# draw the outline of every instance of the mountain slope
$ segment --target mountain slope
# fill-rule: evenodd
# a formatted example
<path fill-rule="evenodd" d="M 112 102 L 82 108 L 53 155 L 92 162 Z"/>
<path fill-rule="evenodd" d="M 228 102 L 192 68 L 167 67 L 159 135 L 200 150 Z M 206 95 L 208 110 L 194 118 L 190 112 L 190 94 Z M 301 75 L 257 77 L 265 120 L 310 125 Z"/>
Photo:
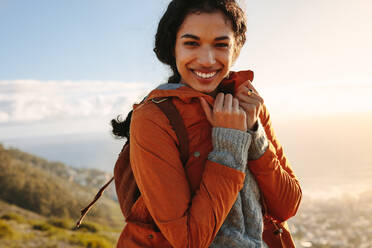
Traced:
<path fill-rule="evenodd" d="M 45 216 L 55 216 L 77 219 L 80 215 L 80 209 L 84 207 L 93 198 L 99 187 L 95 185 L 105 181 L 105 173 L 101 173 L 94 171 L 97 174 L 85 173 L 88 175 L 95 175 L 102 181 L 96 180 L 84 181 L 85 186 L 77 183 L 76 174 L 80 172 L 61 163 L 51 162 L 16 149 L 6 149 L 0 145 L 0 189 L 0 199 L 23 208 Z M 100 200 L 92 210 L 87 218 L 93 219 L 100 222 L 116 226 L 122 226 L 124 222 L 119 208 L 118 203 L 104 196 Z M 110 185 L 113 191 L 114 185 Z"/>

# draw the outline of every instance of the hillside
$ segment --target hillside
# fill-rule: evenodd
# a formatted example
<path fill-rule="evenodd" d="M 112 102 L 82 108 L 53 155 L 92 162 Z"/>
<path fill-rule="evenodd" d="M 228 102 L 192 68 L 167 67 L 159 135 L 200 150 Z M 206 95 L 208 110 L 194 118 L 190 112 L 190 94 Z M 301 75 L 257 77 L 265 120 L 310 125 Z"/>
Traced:
<path fill-rule="evenodd" d="M 59 162 L 52 162 L 40 157 L 22 151 L 14 148 L 6 149 L 6 153 L 13 159 L 21 161 L 26 164 L 34 167 L 39 168 L 52 174 L 68 182 L 73 182 L 82 186 L 86 186 L 88 188 L 94 188 L 98 189 L 106 182 L 112 177 L 112 174 L 94 169 L 87 169 L 75 168 L 68 166 L 63 163 Z M 105 195 L 115 200 L 117 199 L 114 187 L 110 187 L 105 190 Z M 0 150 L 5 148 L 1 146 Z"/>
<path fill-rule="evenodd" d="M 48 217 L 53 216 L 71 218 L 77 219 L 80 215 L 80 209 L 84 207 L 94 196 L 103 182 L 110 176 L 102 172 L 93 174 L 94 170 L 80 172 L 61 163 L 49 162 L 43 159 L 15 149 L 6 149 L 0 145 L 0 186 L 2 189 L 0 192 L 0 199 L 9 203 Z M 88 217 L 100 222 L 118 226 L 122 226 L 123 220 L 118 203 L 104 195 L 97 204 L 91 211 Z M 114 184 L 109 187 L 113 190 Z M 86 175 L 81 178 L 79 174 Z M 95 174 L 97 179 L 93 180 Z M 88 180 L 89 176 L 93 179 Z M 78 180 L 84 178 L 86 180 Z"/>
<path fill-rule="evenodd" d="M 80 210 L 90 202 L 100 187 L 111 175 L 95 170 L 81 170 L 75 169 L 58 162 L 50 162 L 42 158 L 21 151 L 17 149 L 7 149 L 0 145 L 0 198 L 0 247 L 93 247 L 100 248 L 113 247 L 125 223 L 120 210 L 118 203 L 106 194 L 97 202 L 85 219 L 79 230 L 74 231 L 73 227 L 80 214 Z M 110 185 L 110 190 L 114 193 L 114 185 Z"/>

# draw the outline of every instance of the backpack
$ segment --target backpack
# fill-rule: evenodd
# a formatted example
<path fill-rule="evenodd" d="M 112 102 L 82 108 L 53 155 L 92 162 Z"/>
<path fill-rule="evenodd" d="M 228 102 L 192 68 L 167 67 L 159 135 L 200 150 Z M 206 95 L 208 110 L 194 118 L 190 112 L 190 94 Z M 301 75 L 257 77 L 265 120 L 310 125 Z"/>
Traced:
<path fill-rule="evenodd" d="M 121 202 L 120 207 L 125 218 L 127 218 L 133 205 L 140 196 L 140 192 L 136 183 L 130 163 L 130 158 L 129 154 L 130 148 L 130 143 L 128 138 L 119 154 L 114 169 L 114 175 L 108 182 L 103 185 L 94 198 L 92 202 L 88 204 L 88 206 L 81 210 L 81 216 L 76 224 L 75 229 L 79 228 L 82 221 L 95 203 L 102 195 L 105 189 L 114 181 L 119 202 Z M 179 145 L 180 157 L 184 167 L 188 158 L 189 143 L 186 128 L 181 116 L 173 103 L 171 98 L 155 98 L 151 101 L 157 105 L 167 118 L 176 134 L 179 141 Z M 124 189 L 127 193 L 126 195 L 118 194 L 119 189 Z M 124 192 L 123 190 L 119 192 Z"/>

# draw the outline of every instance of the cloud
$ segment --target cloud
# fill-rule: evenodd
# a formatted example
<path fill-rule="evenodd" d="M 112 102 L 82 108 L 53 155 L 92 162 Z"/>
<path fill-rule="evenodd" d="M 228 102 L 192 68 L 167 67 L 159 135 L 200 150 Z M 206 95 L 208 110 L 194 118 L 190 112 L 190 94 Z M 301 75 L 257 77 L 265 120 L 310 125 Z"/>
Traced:
<path fill-rule="evenodd" d="M 26 80 L 15 80 L 11 81 L 0 81 L 0 141 L 20 137 L 29 137 L 100 132 L 109 134 L 111 130 L 110 120 L 121 114 L 125 117 L 134 102 L 138 102 L 157 85 L 147 83 L 102 81 L 48 81 Z M 255 86 L 263 98 L 275 123 L 284 123 L 290 120 L 334 115 L 345 116 L 352 116 L 349 114 L 370 114 L 372 110 L 372 85 L 369 81 L 365 83 L 357 82 L 328 82 L 266 85 L 253 82 Z"/>
<path fill-rule="evenodd" d="M 11 123 L 15 124 L 57 120 L 78 119 L 82 119 L 106 116 L 113 116 L 126 113 L 134 102 L 140 101 L 146 94 L 152 86 L 150 84 L 133 82 L 132 83 L 108 81 L 48 81 L 26 80 L 14 80 L 12 81 L 0 81 L 0 123 Z"/>
<path fill-rule="evenodd" d="M 27 80 L 14 80 L 12 81 L 0 81 L 0 123 L 18 124 L 23 123 L 32 123 L 44 121 L 67 120 L 74 120 L 113 116 L 120 114 L 126 114 L 130 109 L 132 104 L 141 100 L 155 86 L 147 83 L 108 81 L 49 81 Z M 323 82 L 318 83 L 281 84 L 275 85 L 255 85 L 271 110 L 282 116 L 293 115 L 320 115 L 336 113 L 343 114 L 366 112 L 372 111 L 372 100 L 370 96 L 372 92 L 372 83 L 344 82 Z"/>
<path fill-rule="evenodd" d="M 334 115 L 350 116 L 350 114 L 372 113 L 372 98 L 370 97 L 372 93 L 372 81 L 358 82 L 339 82 L 300 83 L 269 85 L 257 85 L 257 89 L 265 100 L 265 102 L 269 108 L 270 112 L 275 112 L 276 116 L 288 118 L 316 117 Z"/>
<path fill-rule="evenodd" d="M 0 123 L 4 122 L 8 122 L 9 120 L 9 114 L 5 112 L 0 111 Z"/>

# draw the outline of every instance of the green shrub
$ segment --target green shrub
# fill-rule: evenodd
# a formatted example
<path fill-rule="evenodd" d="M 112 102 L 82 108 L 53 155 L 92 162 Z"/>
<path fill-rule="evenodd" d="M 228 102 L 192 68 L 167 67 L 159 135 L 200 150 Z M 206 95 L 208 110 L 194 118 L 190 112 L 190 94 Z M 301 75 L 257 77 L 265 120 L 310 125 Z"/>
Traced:
<path fill-rule="evenodd" d="M 46 223 L 35 223 L 37 224 L 33 224 L 32 227 L 34 230 L 45 231 L 49 231 L 53 228 L 52 227 L 50 224 Z"/>
<path fill-rule="evenodd" d="M 48 220 L 48 223 L 56 227 L 66 229 L 72 229 L 73 225 L 72 221 L 68 219 L 54 218 L 52 218 Z"/>
<path fill-rule="evenodd" d="M 13 220 L 19 223 L 24 223 L 25 221 L 24 217 L 18 214 L 14 213 L 9 213 L 2 215 L 0 218 L 0 219 L 7 220 Z"/>
<path fill-rule="evenodd" d="M 97 224 L 90 222 L 85 222 L 80 225 L 79 229 L 76 230 L 80 231 L 78 230 L 85 231 L 93 233 L 97 233 L 101 229 Z"/>
<path fill-rule="evenodd" d="M 69 238 L 69 243 L 78 245 L 89 248 L 112 248 L 114 244 L 110 243 L 107 239 L 101 236 L 95 234 L 85 233 L 76 233 Z"/>
<path fill-rule="evenodd" d="M 3 238 L 11 239 L 15 237 L 16 235 L 16 233 L 11 226 L 8 225 L 5 221 L 1 220 L 0 221 L 0 239 L 5 239 Z"/>
<path fill-rule="evenodd" d="M 0 192 L 0 199 L 4 200 L 9 203 L 27 209 L 45 216 L 74 217 L 79 216 L 80 208 L 79 199 L 84 199 L 85 192 L 76 187 L 81 194 L 83 198 L 78 198 L 77 194 L 72 192 L 73 186 L 65 183 L 63 179 L 40 168 L 35 167 L 22 161 L 12 159 L 3 162 L 0 156 L 0 188 L 2 189 Z"/>

